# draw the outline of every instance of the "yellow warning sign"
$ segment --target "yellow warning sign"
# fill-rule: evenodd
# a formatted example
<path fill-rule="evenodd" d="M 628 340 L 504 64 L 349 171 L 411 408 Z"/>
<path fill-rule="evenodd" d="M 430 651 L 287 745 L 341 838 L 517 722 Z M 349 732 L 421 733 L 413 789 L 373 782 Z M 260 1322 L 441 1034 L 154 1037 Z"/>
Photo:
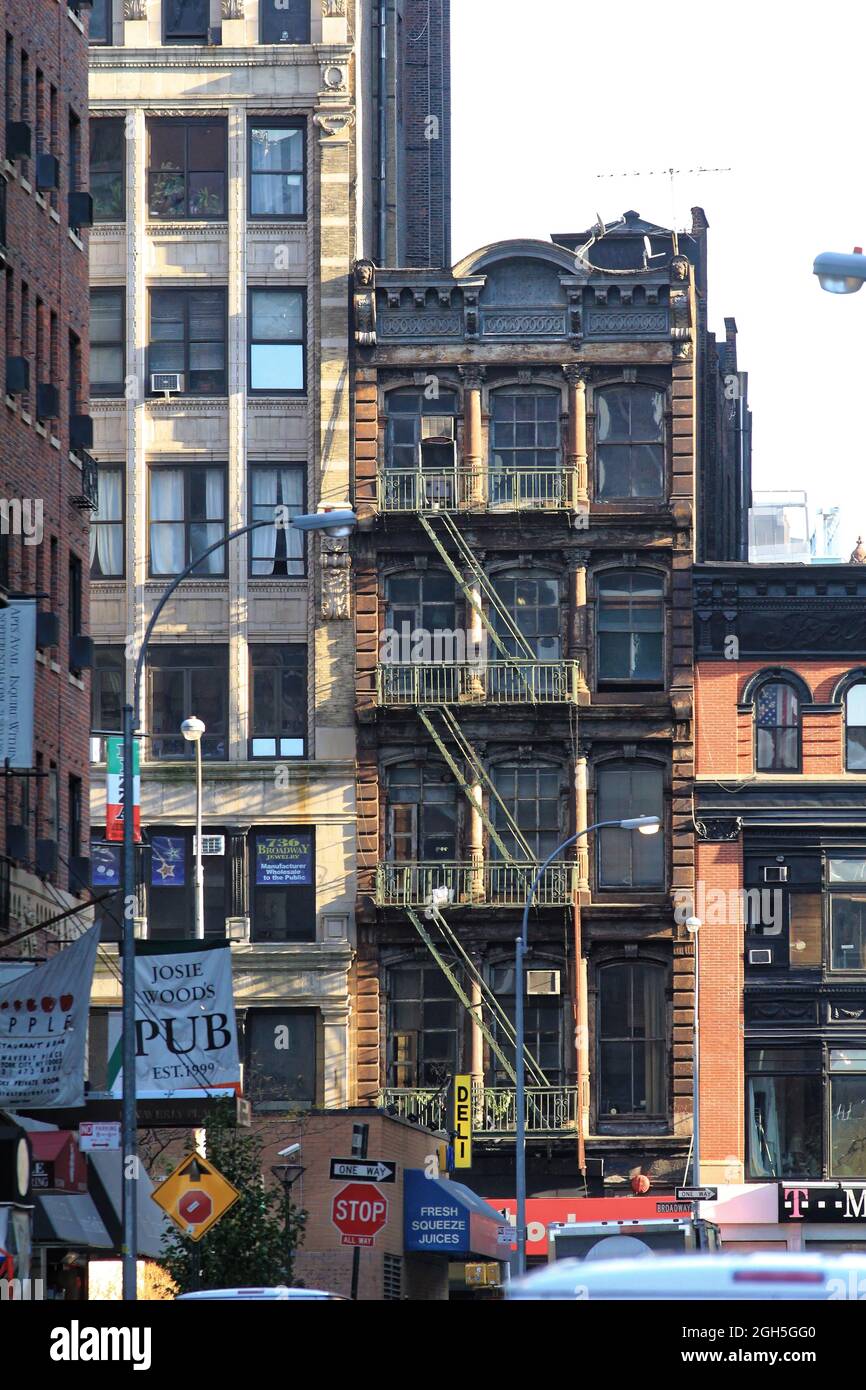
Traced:
<path fill-rule="evenodd" d="M 188 1238 L 198 1241 L 240 1197 L 240 1192 L 211 1164 L 197 1153 L 187 1156 L 160 1186 L 152 1192 L 152 1197 Z"/>

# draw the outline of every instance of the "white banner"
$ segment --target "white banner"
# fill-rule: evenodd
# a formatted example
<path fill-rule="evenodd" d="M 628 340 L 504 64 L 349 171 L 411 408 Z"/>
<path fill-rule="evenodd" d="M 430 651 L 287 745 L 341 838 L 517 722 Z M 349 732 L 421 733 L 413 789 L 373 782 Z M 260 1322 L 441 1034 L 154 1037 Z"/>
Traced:
<path fill-rule="evenodd" d="M 231 954 L 229 943 L 138 943 L 136 947 L 136 1095 L 141 1098 L 190 1097 L 212 1092 L 224 1094 L 240 1086 L 240 1068 L 232 983 Z M 109 1090 L 116 1095 L 122 1094 L 122 1063 L 119 1013 L 109 1017 Z"/>
<path fill-rule="evenodd" d="M 0 986 L 0 1105 L 10 1109 L 75 1107 L 84 1105 L 84 1065 L 90 995 L 100 929 L 94 926 L 49 962 L 20 976 L 10 984 Z"/>
<path fill-rule="evenodd" d="M 0 608 L 0 765 L 7 760 L 12 768 L 31 768 L 33 764 L 33 724 L 35 689 L 36 626 L 36 602 L 32 600 L 11 600 L 6 608 Z"/>

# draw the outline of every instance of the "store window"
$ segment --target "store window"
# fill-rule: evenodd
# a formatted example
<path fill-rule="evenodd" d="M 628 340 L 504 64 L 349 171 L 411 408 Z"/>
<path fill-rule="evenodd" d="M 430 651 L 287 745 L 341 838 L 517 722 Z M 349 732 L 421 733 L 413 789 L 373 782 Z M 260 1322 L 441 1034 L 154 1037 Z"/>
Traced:
<path fill-rule="evenodd" d="M 752 1047 L 746 1050 L 747 1086 L 747 1125 L 748 1173 L 751 1178 L 762 1179 L 814 1178 L 822 1173 L 822 1085 L 820 1052 L 815 1048 Z"/>
<path fill-rule="evenodd" d="M 848 1047 L 829 1050 L 830 1087 L 830 1175 L 835 1178 L 866 1178 L 866 1048 Z"/>

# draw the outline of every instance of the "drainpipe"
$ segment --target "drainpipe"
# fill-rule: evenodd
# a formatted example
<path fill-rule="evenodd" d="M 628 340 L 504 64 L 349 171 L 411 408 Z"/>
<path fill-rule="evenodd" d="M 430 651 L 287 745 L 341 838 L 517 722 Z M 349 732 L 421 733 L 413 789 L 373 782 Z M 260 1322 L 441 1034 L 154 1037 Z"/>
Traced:
<path fill-rule="evenodd" d="M 387 161 L 388 157 L 386 101 L 387 51 L 386 0 L 379 0 L 379 43 L 377 97 L 378 107 L 378 147 L 379 165 L 378 184 L 379 188 L 378 211 L 377 259 L 379 266 L 386 264 L 387 214 Z"/>

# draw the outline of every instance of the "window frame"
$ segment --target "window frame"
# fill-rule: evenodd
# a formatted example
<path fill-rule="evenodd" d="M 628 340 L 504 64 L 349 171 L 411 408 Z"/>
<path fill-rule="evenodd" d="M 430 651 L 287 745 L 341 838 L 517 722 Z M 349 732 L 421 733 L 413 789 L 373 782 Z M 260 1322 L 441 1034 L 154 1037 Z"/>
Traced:
<path fill-rule="evenodd" d="M 602 808 L 603 794 L 603 780 L 606 774 L 638 771 L 657 773 L 660 785 L 660 805 L 653 810 L 639 811 L 636 806 L 630 807 L 629 814 L 659 814 L 661 819 L 660 829 L 654 836 L 648 837 L 649 843 L 661 845 L 661 874 L 657 881 L 650 883 L 634 883 L 634 849 L 645 837 L 612 825 L 599 830 L 595 840 L 594 855 L 596 890 L 600 893 L 653 894 L 665 892 L 668 884 L 668 849 L 666 803 L 667 782 L 665 766 L 645 756 L 638 756 L 632 759 L 610 758 L 599 762 L 595 768 L 595 815 L 598 820 L 606 818 Z M 613 836 L 624 836 L 629 848 L 628 884 L 606 881 L 604 875 L 605 847 Z M 634 802 L 635 794 L 631 790 L 629 800 Z"/>
<path fill-rule="evenodd" d="M 147 119 L 147 163 L 145 172 L 146 214 L 148 220 L 165 224 L 180 222 L 225 222 L 228 217 L 228 122 L 225 116 L 197 117 L 161 117 L 154 114 Z M 223 162 L 221 170 L 191 169 L 189 147 L 191 130 L 220 126 L 223 139 Z M 159 170 L 151 166 L 151 149 L 152 133 L 156 127 L 182 129 L 184 138 L 183 170 Z M 219 213 L 190 212 L 190 177 L 196 174 L 212 174 L 221 172 L 223 181 L 223 207 Z M 168 215 L 153 211 L 152 204 L 152 180 L 154 176 L 164 172 L 182 174 L 184 184 L 183 211 Z"/>
<path fill-rule="evenodd" d="M 656 1127 L 667 1123 L 671 1100 L 670 1066 L 673 1039 L 669 1004 L 670 972 L 667 963 L 637 955 L 631 958 L 616 956 L 598 962 L 595 969 L 596 1001 L 595 1034 L 595 1103 L 597 1123 L 604 1133 L 623 1126 L 648 1125 Z M 602 1108 L 603 1077 L 605 1073 L 603 1055 L 605 1043 L 624 1043 L 629 1047 L 631 1090 L 633 1097 L 635 1070 L 634 1058 L 635 1044 L 656 1044 L 661 1052 L 661 1107 L 657 1110 L 632 1110 L 616 1113 Z M 634 1017 L 635 971 L 638 967 L 653 972 L 661 993 L 662 1036 L 639 1038 L 635 1032 Z M 602 982 L 605 972 L 626 967 L 629 972 L 628 1031 L 626 1037 L 605 1034 L 603 1025 Z"/>
<path fill-rule="evenodd" d="M 755 774 L 772 776 L 789 776 L 801 774 L 803 766 L 802 694 L 795 683 L 784 675 L 769 674 L 755 686 L 752 695 L 753 757 Z M 795 728 L 797 754 L 795 767 L 760 767 L 759 762 L 759 730 L 763 729 L 766 733 L 770 728 L 776 737 L 779 730 Z M 767 687 L 776 685 L 786 687 L 792 692 L 796 705 L 796 722 L 792 725 L 775 724 L 771 726 L 758 725 L 758 711 L 761 694 Z M 778 754 L 777 745 L 774 737 L 773 745 L 776 757 Z"/>
<path fill-rule="evenodd" d="M 203 38 L 200 30 L 193 36 L 179 36 L 169 33 L 170 9 L 175 0 L 162 0 L 162 43 L 167 46 L 206 46 L 210 24 L 210 12 L 208 0 L 204 0 L 206 15 L 206 21 Z"/>
<path fill-rule="evenodd" d="M 121 531 L 121 565 L 119 570 L 110 574 L 94 573 L 94 561 L 98 556 L 98 545 L 94 550 L 90 563 L 89 571 L 91 582 L 109 581 L 126 578 L 126 539 L 127 509 L 126 470 L 123 464 L 114 462 L 97 463 L 97 481 L 103 473 L 114 472 L 119 473 L 121 480 L 120 494 L 121 506 L 120 520 L 98 520 L 98 510 L 92 514 L 90 524 L 90 537 L 98 536 L 99 528 L 111 526 L 119 526 Z"/>
<path fill-rule="evenodd" d="M 321 1042 L 321 1020 L 320 1009 L 297 1007 L 247 1007 L 243 1017 L 243 1040 L 242 1053 L 244 1065 L 244 1091 L 251 1098 L 256 1113 L 280 1112 L 285 1113 L 287 1109 L 313 1109 L 319 1101 L 321 1068 L 323 1061 Z M 266 1032 L 287 1026 L 291 1015 L 302 1015 L 312 1026 L 313 1043 L 312 1074 L 312 1096 L 299 1099 L 286 1095 L 269 1099 L 261 1099 L 256 1096 L 255 1069 L 252 1060 L 252 1036 L 254 1023 Z M 292 1054 L 290 1050 L 285 1058 L 287 1068 L 291 1062 Z"/>
<path fill-rule="evenodd" d="M 506 478 L 527 474 L 563 471 L 564 462 L 563 401 L 562 392 L 555 387 L 543 385 L 525 386 L 504 384 L 490 391 L 488 401 L 489 414 L 488 467 L 491 480 L 502 474 Z M 549 399 L 555 403 L 553 420 L 556 430 L 556 443 L 551 446 L 538 445 L 537 434 L 539 423 L 537 408 L 532 421 L 519 422 L 515 415 L 512 421 L 496 420 L 496 403 L 507 398 L 540 400 Z M 513 462 L 499 466 L 496 462 L 496 425 L 514 424 L 515 442 L 511 445 L 499 445 L 500 451 L 513 457 Z M 536 436 L 534 444 L 530 446 L 516 444 L 516 428 L 519 423 L 532 425 Z M 556 453 L 556 461 L 551 464 L 538 464 L 537 457 L 540 452 Z M 521 462 L 521 456 L 531 454 L 537 461 L 531 464 Z"/>
<path fill-rule="evenodd" d="M 90 125 L 113 126 L 119 129 L 122 141 L 119 168 L 121 184 L 121 211 L 118 217 L 103 217 L 98 214 L 96 199 L 94 199 L 94 223 L 110 225 L 119 225 L 126 222 L 127 205 L 126 156 L 125 121 L 122 117 L 106 117 L 94 116 Z M 92 194 L 94 173 L 92 159 L 94 143 L 92 130 L 89 145 L 89 181 Z M 109 177 L 113 174 L 114 170 L 108 170 Z"/>
<path fill-rule="evenodd" d="M 535 842 L 533 862 L 541 862 L 567 838 L 566 775 L 561 763 L 540 758 L 524 763 L 512 756 L 492 764 L 489 769 L 491 784 L 531 848 Z M 512 841 L 512 858 L 521 862 L 524 858 L 497 798 L 490 794 L 488 798 L 488 813 L 497 832 L 506 846 Z M 552 803 L 554 798 L 539 795 L 539 779 L 548 773 L 558 779 L 555 797 L 556 827 L 551 830 L 540 824 L 542 805 Z M 499 847 L 487 830 L 487 857 L 491 863 L 503 864 Z M 535 791 L 530 798 L 522 793 L 519 784 L 520 775 L 532 774 L 535 779 Z M 520 805 L 532 805 L 536 824 L 528 829 L 520 822 Z M 512 776 L 513 798 L 510 789 L 505 791 L 499 779 L 505 774 Z M 542 848 L 545 837 L 553 842 L 550 849 Z M 556 862 L 567 862 L 564 857 Z"/>
<path fill-rule="evenodd" d="M 250 941 L 266 945 L 305 944 L 315 943 L 318 939 L 317 920 L 317 838 L 315 825 L 252 825 L 248 837 L 248 862 Z M 305 835 L 310 837 L 310 884 L 256 884 L 257 837 Z M 269 934 L 258 920 L 262 907 L 258 901 L 259 895 L 278 895 L 289 895 L 285 907 L 294 909 L 297 919 L 307 924 L 297 931 Z"/>
<path fill-rule="evenodd" d="M 406 868 L 414 864 L 438 864 L 447 865 L 460 862 L 462 824 L 460 799 L 457 794 L 458 788 L 444 762 L 408 760 L 392 764 L 386 768 L 383 780 L 383 799 L 385 814 L 385 862 L 398 868 Z M 395 800 L 392 795 L 392 777 L 394 772 L 411 771 L 417 774 L 418 797 L 414 800 Z M 445 839 L 453 835 L 454 855 L 431 859 L 421 853 L 426 840 Z M 425 824 L 431 808 L 447 807 L 449 814 L 453 810 L 452 831 Z M 394 810 L 398 807 L 411 807 L 411 828 L 407 831 L 395 829 Z M 403 838 L 408 835 L 411 842 L 411 855 L 407 858 L 397 858 L 395 854 L 395 837 Z M 424 793 L 428 785 L 432 787 L 445 786 L 453 795 L 434 801 Z"/>
<path fill-rule="evenodd" d="M 667 423 L 668 405 L 664 386 L 647 382 L 630 382 L 618 381 L 598 386 L 593 394 L 593 416 L 595 423 L 593 434 L 594 464 L 594 500 L 600 504 L 643 503 L 649 505 L 664 501 L 667 495 L 667 458 L 668 454 Z M 610 391 L 653 392 L 662 398 L 662 416 L 659 439 L 653 440 L 635 440 L 630 433 L 628 439 L 600 441 L 599 436 L 598 418 L 599 412 L 597 403 Z M 602 493 L 600 480 L 601 450 L 608 445 L 629 448 L 629 479 L 633 483 L 633 449 L 650 445 L 659 446 L 661 453 L 660 480 L 660 491 L 650 494 L 639 494 L 632 491 L 626 494 Z"/>
<path fill-rule="evenodd" d="M 67 584 L 67 636 L 68 666 L 70 673 L 76 676 L 81 676 L 81 669 L 72 664 L 71 655 L 71 645 L 73 638 L 83 635 L 83 615 L 85 579 L 83 562 L 80 556 L 70 549 L 68 555 Z"/>
<path fill-rule="evenodd" d="M 104 40 L 99 38 L 95 39 L 91 37 L 92 19 L 92 9 L 88 24 L 88 46 L 113 46 L 113 19 L 114 21 L 113 8 L 114 0 L 101 0 L 104 6 L 106 18 L 106 30 L 107 36 Z"/>
<path fill-rule="evenodd" d="M 302 642 L 265 642 L 255 641 L 248 644 L 249 662 L 250 715 L 249 720 L 248 755 L 252 761 L 302 761 L 308 758 L 308 740 L 309 654 L 307 644 Z M 282 696 L 280 676 L 286 667 L 276 662 L 272 664 L 256 665 L 255 654 L 268 649 L 278 652 L 300 652 L 303 660 L 297 664 L 303 679 L 303 707 L 304 714 L 301 733 L 299 737 L 302 747 L 300 754 L 283 753 L 280 747 L 283 738 L 279 726 L 282 716 Z M 256 742 L 271 738 L 269 734 L 256 733 L 256 707 L 255 688 L 256 674 L 265 671 L 273 672 L 274 703 L 278 711 L 278 727 L 273 733 L 274 753 L 256 753 L 253 746 Z"/>
<path fill-rule="evenodd" d="M 301 39 L 284 41 L 265 38 L 265 29 L 266 15 L 275 13 L 274 9 L 267 10 L 268 0 L 259 0 L 259 41 L 262 45 L 273 46 L 298 46 L 309 45 L 312 40 L 309 5 L 304 4 L 304 0 L 300 0 L 301 19 L 305 16 L 307 20 L 305 37 Z"/>
<path fill-rule="evenodd" d="M 851 725 L 849 721 L 848 708 L 849 699 L 855 691 L 861 689 L 866 690 L 866 678 L 859 678 L 852 681 L 844 691 L 843 702 L 844 748 L 844 772 L 857 776 L 866 775 L 866 757 L 861 767 L 852 767 L 850 762 L 849 745 L 849 728 L 860 729 L 866 731 L 866 720 L 861 724 Z M 866 733 L 863 738 L 866 740 Z"/>
<path fill-rule="evenodd" d="M 120 685 L 118 693 L 118 707 L 115 734 L 122 733 L 122 711 L 125 699 L 126 664 L 124 656 L 124 647 L 118 643 L 96 643 L 94 647 L 94 659 L 91 674 L 90 709 L 90 728 L 109 730 L 108 716 L 103 713 L 103 692 L 101 678 L 103 674 L 120 671 Z M 95 735 L 91 734 L 91 744 L 99 742 L 99 758 L 94 760 L 91 752 L 91 761 L 105 762 L 105 751 L 103 735 Z M 100 665 L 100 654 L 106 652 L 117 654 L 120 662 L 115 667 L 110 664 Z"/>
<path fill-rule="evenodd" d="M 659 690 L 664 688 L 667 674 L 667 637 L 668 627 L 666 585 L 666 577 L 660 572 L 639 567 L 635 569 L 612 568 L 602 571 L 596 575 L 595 630 L 596 683 L 599 689 Z M 626 576 L 631 579 L 638 578 L 650 579 L 658 584 L 657 603 L 661 621 L 659 628 L 645 629 L 631 627 L 619 629 L 602 627 L 604 593 L 609 581 L 620 581 Z M 634 635 L 642 631 L 660 634 L 660 667 L 659 674 L 650 678 L 630 675 L 624 677 L 604 674 L 602 655 L 602 633 L 608 631 L 629 633 L 629 671 L 634 669 Z M 630 592 L 629 606 L 630 618 L 632 613 L 634 593 L 633 587 Z"/>
<path fill-rule="evenodd" d="M 228 534 L 228 468 L 226 464 L 205 460 L 190 460 L 183 462 L 154 461 L 147 463 L 147 570 L 149 579 L 174 578 L 181 570 L 171 573 L 155 570 L 153 566 L 152 543 L 152 526 L 184 526 L 184 567 L 191 563 L 190 528 L 195 525 L 217 524 L 190 520 L 189 513 L 191 479 L 194 471 L 219 472 L 222 478 L 222 538 Z M 154 521 L 152 517 L 152 493 L 151 484 L 154 473 L 161 472 L 178 472 L 183 476 L 184 496 L 182 521 Z M 221 555 L 221 567 L 218 571 L 198 572 L 198 564 L 190 576 L 199 581 L 222 581 L 228 576 L 228 547 L 224 545 L 222 551 L 214 551 L 214 559 Z"/>
<path fill-rule="evenodd" d="M 453 1070 L 459 1069 L 462 1060 L 466 1027 L 464 1011 L 440 968 L 428 958 L 408 958 L 393 962 L 387 969 L 387 1003 L 386 1010 L 388 1039 L 386 1061 L 386 1073 L 388 1085 L 399 1089 L 434 1090 L 437 1081 L 424 1079 L 423 1067 L 444 1067 L 447 1074 L 448 1063 L 436 1058 L 425 1059 L 423 1041 L 427 1035 L 446 1034 L 453 1036 Z M 425 1008 L 444 1003 L 453 1007 L 453 1023 L 425 1026 Z M 420 977 L 416 993 L 411 998 L 405 994 L 395 997 L 395 976 L 408 975 L 410 971 L 417 971 Z M 396 1010 L 398 1005 L 415 1005 L 419 1016 L 417 1029 L 396 1025 Z M 410 1059 L 400 1059 L 395 1054 L 396 1039 L 414 1036 L 415 1055 Z M 407 1087 L 398 1087 L 398 1071 L 399 1067 L 412 1067 L 414 1083 Z M 432 998 L 428 990 L 425 971 L 436 971 L 434 977 L 442 993 Z M 465 979 L 460 961 L 450 958 L 448 962 L 461 982 Z"/>
<path fill-rule="evenodd" d="M 120 308 L 121 336 L 119 340 L 95 340 L 91 332 L 90 338 L 91 362 L 94 347 L 120 350 L 121 374 L 117 381 L 107 382 L 95 380 L 91 374 L 89 385 L 90 398 L 121 398 L 125 397 L 126 381 L 126 286 L 92 286 L 90 291 L 91 323 L 93 319 L 92 309 L 94 300 L 99 299 L 105 300 L 110 296 L 119 296 Z"/>
<path fill-rule="evenodd" d="M 308 186 L 307 122 L 302 118 L 290 118 L 248 115 L 247 139 L 248 182 L 247 187 L 248 207 L 247 222 L 288 223 L 306 222 L 308 215 L 307 200 Z M 297 130 L 301 135 L 302 156 L 301 165 L 300 171 L 302 199 L 302 211 L 298 213 L 262 213 L 253 211 L 253 179 L 258 178 L 276 178 L 280 175 L 255 170 L 253 166 L 253 132 L 258 129 L 279 130 Z"/>
<path fill-rule="evenodd" d="M 247 336 L 247 396 L 259 398 L 299 398 L 306 397 L 308 389 L 308 326 L 307 319 L 308 303 L 306 286 L 286 285 L 249 285 L 247 296 L 248 331 Z M 297 339 L 256 339 L 253 335 L 253 303 L 255 294 L 280 294 L 293 293 L 301 298 L 301 337 Z M 279 389 L 255 387 L 253 383 L 253 350 L 256 346 L 301 346 L 302 386 Z"/>
<path fill-rule="evenodd" d="M 146 702 L 148 738 L 147 755 L 149 762 L 193 762 L 195 758 L 195 745 L 182 737 L 179 723 L 176 731 L 156 733 L 154 714 L 154 678 L 157 671 L 181 671 L 183 675 L 183 692 L 182 703 L 187 715 L 194 712 L 191 677 L 193 672 L 207 671 L 220 677 L 225 729 L 223 733 L 211 733 L 209 726 L 201 741 L 203 761 L 228 762 L 230 750 L 230 708 L 229 643 L 225 641 L 202 644 L 191 642 L 178 643 L 166 642 L 152 643 L 148 650 L 146 665 Z M 174 739 L 180 751 L 166 755 L 156 751 L 160 741 Z M 163 654 L 180 653 L 185 659 L 176 663 L 159 661 Z M 210 752 L 212 743 L 222 743 L 223 751 Z M 214 660 L 215 653 L 219 653 L 220 659 L 218 667 Z M 196 653 L 207 654 L 196 662 Z"/>
<path fill-rule="evenodd" d="M 302 482 L 300 510 L 295 514 L 302 515 L 307 507 L 308 473 L 306 461 L 294 460 L 286 461 L 247 459 L 247 492 L 248 514 L 250 520 L 256 520 L 255 509 L 266 505 L 253 500 L 253 478 L 256 470 L 277 472 L 292 470 L 300 474 Z M 251 532 L 247 544 L 247 559 L 248 575 L 250 579 L 268 581 L 280 580 L 285 581 L 302 579 L 307 576 L 308 548 L 305 532 L 288 529 L 286 535 L 298 534 L 301 539 L 301 555 L 297 557 L 285 556 L 284 561 L 288 569 L 293 563 L 300 566 L 297 573 L 273 574 L 268 575 L 255 572 L 254 565 L 265 561 L 266 557 L 256 557 L 253 552 L 253 539 L 257 532 Z M 298 504 L 274 503 L 275 507 L 279 505 L 290 507 Z"/>
<path fill-rule="evenodd" d="M 828 1083 L 827 1044 L 804 1038 L 802 1042 L 785 1045 L 784 1040 L 750 1038 L 747 1034 L 745 1041 L 743 1064 L 744 1088 L 744 1151 L 745 1167 L 744 1178 L 747 1183 L 800 1181 L 806 1178 L 816 1179 L 814 1168 L 800 1174 L 757 1174 L 752 1172 L 752 1086 L 755 1078 L 768 1077 L 775 1079 L 796 1078 L 805 1082 L 812 1080 L 818 1084 L 818 1106 L 821 1124 L 820 1137 L 820 1166 L 822 1174 L 826 1171 L 829 1154 L 828 1120 L 827 1113 L 830 1091 Z M 814 1054 L 814 1064 L 786 1067 L 778 1062 L 772 1066 L 759 1067 L 752 1064 L 752 1056 L 758 1052 L 772 1052 L 779 1056 L 786 1054 L 794 1058 L 797 1052 Z"/>
<path fill-rule="evenodd" d="M 183 336 L 182 340 L 184 363 L 182 373 L 184 380 L 184 391 L 178 394 L 180 398 L 218 400 L 227 398 L 228 390 L 228 290 L 226 285 L 201 286 L 171 285 L 162 283 L 148 286 L 148 335 L 146 396 L 151 399 L 159 398 L 159 394 L 151 391 L 151 379 L 154 372 L 152 365 L 152 349 L 160 343 L 154 343 L 152 335 L 155 296 L 162 294 L 182 294 L 184 305 Z M 212 392 L 190 390 L 190 352 L 192 344 L 189 331 L 191 296 L 198 294 L 208 294 L 219 293 L 222 298 L 223 309 L 222 320 L 223 378 L 221 390 Z M 195 339 L 196 343 L 216 343 L 217 339 Z"/>
<path fill-rule="evenodd" d="M 195 827 L 150 821 L 146 829 L 145 869 L 142 878 L 145 895 L 145 915 L 147 919 L 147 940 L 152 941 L 179 939 L 169 932 L 153 934 L 153 907 L 152 892 L 180 891 L 183 896 L 181 906 L 188 930 L 179 938 L 185 941 L 194 941 L 195 923 L 195 852 Z M 226 826 L 205 823 L 202 828 L 202 836 L 216 834 L 225 836 L 224 854 L 220 856 L 203 856 L 204 898 L 204 940 L 214 942 L 228 939 L 226 923 L 231 914 L 232 872 L 229 832 Z M 184 885 L 160 885 L 151 883 L 153 867 L 152 839 L 165 836 L 184 839 Z M 222 930 L 208 930 L 208 898 L 207 867 L 209 858 L 222 858 Z"/>

